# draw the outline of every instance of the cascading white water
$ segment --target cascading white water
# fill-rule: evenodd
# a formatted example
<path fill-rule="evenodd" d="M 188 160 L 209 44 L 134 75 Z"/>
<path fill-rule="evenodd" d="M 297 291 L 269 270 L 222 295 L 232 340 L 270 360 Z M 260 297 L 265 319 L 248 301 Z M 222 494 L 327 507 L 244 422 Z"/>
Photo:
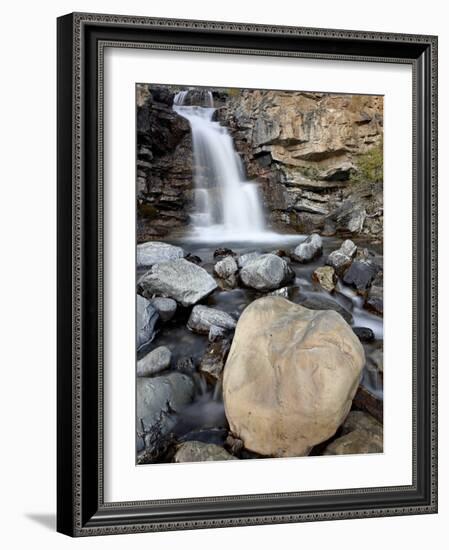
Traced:
<path fill-rule="evenodd" d="M 262 239 L 271 233 L 266 231 L 262 203 L 257 184 L 245 181 L 243 167 L 239 156 L 235 150 L 232 139 L 225 127 L 212 120 L 215 110 L 211 91 L 196 91 L 185 90 L 175 95 L 173 108 L 177 113 L 188 120 L 192 130 L 194 175 L 195 189 L 194 193 L 195 211 L 192 215 L 193 232 L 196 236 L 206 239 L 231 240 Z"/>

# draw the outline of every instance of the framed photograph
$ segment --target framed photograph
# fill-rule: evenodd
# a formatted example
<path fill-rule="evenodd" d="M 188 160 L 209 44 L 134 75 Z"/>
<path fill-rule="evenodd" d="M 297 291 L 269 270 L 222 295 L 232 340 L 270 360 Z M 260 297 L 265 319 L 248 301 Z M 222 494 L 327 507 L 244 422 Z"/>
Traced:
<path fill-rule="evenodd" d="M 80 536 L 428 513 L 437 512 L 437 206 L 437 37 L 79 13 L 58 18 L 58 532 Z"/>

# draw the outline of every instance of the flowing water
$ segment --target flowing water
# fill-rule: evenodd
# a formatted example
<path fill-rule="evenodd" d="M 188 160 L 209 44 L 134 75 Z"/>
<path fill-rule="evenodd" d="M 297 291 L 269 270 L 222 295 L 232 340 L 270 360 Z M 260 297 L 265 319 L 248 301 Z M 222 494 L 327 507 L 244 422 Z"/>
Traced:
<path fill-rule="evenodd" d="M 290 300 L 300 304 L 304 298 L 315 296 L 334 301 L 352 314 L 351 326 L 371 328 L 376 336 L 373 342 L 363 344 L 367 355 L 374 349 L 383 345 L 383 319 L 364 310 L 362 299 L 350 288 L 339 283 L 336 290 L 332 295 L 314 286 L 311 280 L 312 272 L 318 267 L 323 265 L 328 254 L 340 246 L 341 239 L 323 238 L 323 256 L 308 264 L 290 263 L 296 274 L 295 280 L 291 283 L 292 289 Z M 179 440 L 194 439 L 212 442 L 220 442 L 227 425 L 223 403 L 221 386 L 209 384 L 198 372 L 195 379 L 196 387 L 196 399 L 181 412 L 175 431 Z M 177 361 L 191 356 L 197 366 L 208 345 L 207 337 L 191 332 L 186 327 L 189 311 L 180 310 L 174 320 L 165 324 L 151 344 L 139 352 L 139 357 L 159 346 L 167 346 L 172 352 L 172 369 Z M 204 300 L 204 304 L 227 312 L 238 318 L 244 309 L 255 299 L 263 295 L 251 289 L 239 287 L 231 290 L 217 290 Z M 268 253 L 278 249 L 290 250 L 303 240 L 304 236 L 278 235 L 276 241 L 272 235 L 264 242 L 255 243 L 251 241 L 223 241 L 220 245 L 229 247 L 238 254 L 244 254 L 250 252 Z M 217 246 L 215 242 L 198 242 L 182 239 L 170 243 L 182 246 L 186 252 L 200 257 L 202 261 L 201 266 L 212 274 L 216 259 L 212 256 Z M 381 400 L 383 395 L 382 380 L 369 369 L 364 369 L 362 384 Z M 362 242 L 355 242 L 361 246 L 367 246 Z M 138 278 L 144 271 L 143 269 L 138 272 Z"/>
<path fill-rule="evenodd" d="M 241 160 L 234 147 L 233 141 L 227 129 L 218 122 L 213 120 L 215 109 L 211 92 L 204 91 L 198 96 L 197 91 L 194 100 L 197 105 L 191 105 L 192 97 L 188 90 L 179 92 L 174 99 L 173 109 L 181 116 L 188 120 L 191 127 L 193 148 L 194 184 L 194 211 L 191 215 L 192 230 L 189 236 L 194 240 L 210 241 L 239 240 L 263 241 L 276 235 L 266 229 L 262 200 L 257 183 L 246 181 Z"/>

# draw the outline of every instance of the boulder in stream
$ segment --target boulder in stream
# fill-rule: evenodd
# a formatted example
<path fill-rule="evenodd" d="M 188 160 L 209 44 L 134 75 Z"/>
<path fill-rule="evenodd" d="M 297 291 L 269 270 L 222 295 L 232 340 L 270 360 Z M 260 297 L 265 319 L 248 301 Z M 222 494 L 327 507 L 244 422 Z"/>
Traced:
<path fill-rule="evenodd" d="M 160 372 L 169 367 L 171 360 L 171 352 L 166 346 L 159 346 L 147 354 L 137 362 L 137 376 L 143 377 L 147 376 L 151 376 Z"/>
<path fill-rule="evenodd" d="M 308 455 L 312 447 L 330 438 L 342 423 L 349 412 L 360 378 L 365 360 L 363 347 L 351 329 L 339 314 L 333 311 L 313 311 L 279 297 L 268 296 L 254 301 L 244 311 L 239 320 L 223 374 L 223 390 L 225 409 L 232 433 L 244 442 L 245 448 L 262 455 L 275 457 Z"/>
<path fill-rule="evenodd" d="M 144 345 L 152 341 L 155 335 L 155 327 L 159 317 L 158 311 L 151 304 L 149 300 L 137 294 L 136 311 L 136 344 L 138 349 Z"/>
<path fill-rule="evenodd" d="M 218 461 L 229 460 L 238 460 L 230 454 L 221 446 L 214 444 L 197 441 L 186 441 L 180 445 L 172 461 L 177 463 L 188 462 Z"/>
<path fill-rule="evenodd" d="M 342 244 L 340 248 L 330 253 L 326 260 L 326 264 L 334 268 L 338 275 L 342 275 L 346 269 L 350 266 L 355 255 L 357 251 L 357 247 L 351 240 L 347 239 Z"/>
<path fill-rule="evenodd" d="M 185 307 L 192 306 L 215 290 L 218 286 L 212 276 L 208 274 L 206 270 L 184 259 L 178 259 L 154 265 L 138 282 L 138 287 L 143 295 L 147 297 L 159 296 L 172 298 Z"/>
<path fill-rule="evenodd" d="M 292 256 L 295 260 L 301 263 L 306 263 L 310 262 L 316 258 L 321 256 L 323 248 L 322 238 L 318 234 L 314 233 L 308 237 L 301 243 L 295 248 Z"/>
<path fill-rule="evenodd" d="M 209 334 L 212 327 L 218 327 L 218 328 L 226 331 L 233 330 L 236 325 L 235 319 L 229 314 L 223 311 L 213 308 L 201 305 L 198 305 L 193 308 L 188 321 L 187 326 L 191 331 L 201 334 Z"/>
<path fill-rule="evenodd" d="M 246 264 L 240 271 L 240 278 L 245 286 L 261 291 L 270 291 L 281 287 L 294 278 L 294 273 L 287 261 L 274 254 L 263 254 Z"/>
<path fill-rule="evenodd" d="M 137 265 L 144 266 L 151 266 L 155 264 L 167 261 L 179 259 L 185 256 L 184 250 L 180 247 L 171 245 L 167 243 L 156 241 L 152 241 L 137 245 Z"/>

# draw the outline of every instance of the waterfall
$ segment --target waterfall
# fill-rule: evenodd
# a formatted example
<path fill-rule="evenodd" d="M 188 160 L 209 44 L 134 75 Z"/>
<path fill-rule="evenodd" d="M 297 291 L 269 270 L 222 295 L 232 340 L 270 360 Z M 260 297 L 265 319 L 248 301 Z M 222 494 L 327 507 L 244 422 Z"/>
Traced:
<path fill-rule="evenodd" d="M 214 240 L 257 240 L 267 235 L 261 198 L 257 184 L 245 180 L 243 166 L 228 130 L 217 122 L 212 120 L 215 109 L 211 92 L 204 90 L 184 90 L 175 95 L 173 108 L 178 114 L 188 120 L 192 131 L 194 175 L 194 212 L 191 217 L 194 236 Z"/>

